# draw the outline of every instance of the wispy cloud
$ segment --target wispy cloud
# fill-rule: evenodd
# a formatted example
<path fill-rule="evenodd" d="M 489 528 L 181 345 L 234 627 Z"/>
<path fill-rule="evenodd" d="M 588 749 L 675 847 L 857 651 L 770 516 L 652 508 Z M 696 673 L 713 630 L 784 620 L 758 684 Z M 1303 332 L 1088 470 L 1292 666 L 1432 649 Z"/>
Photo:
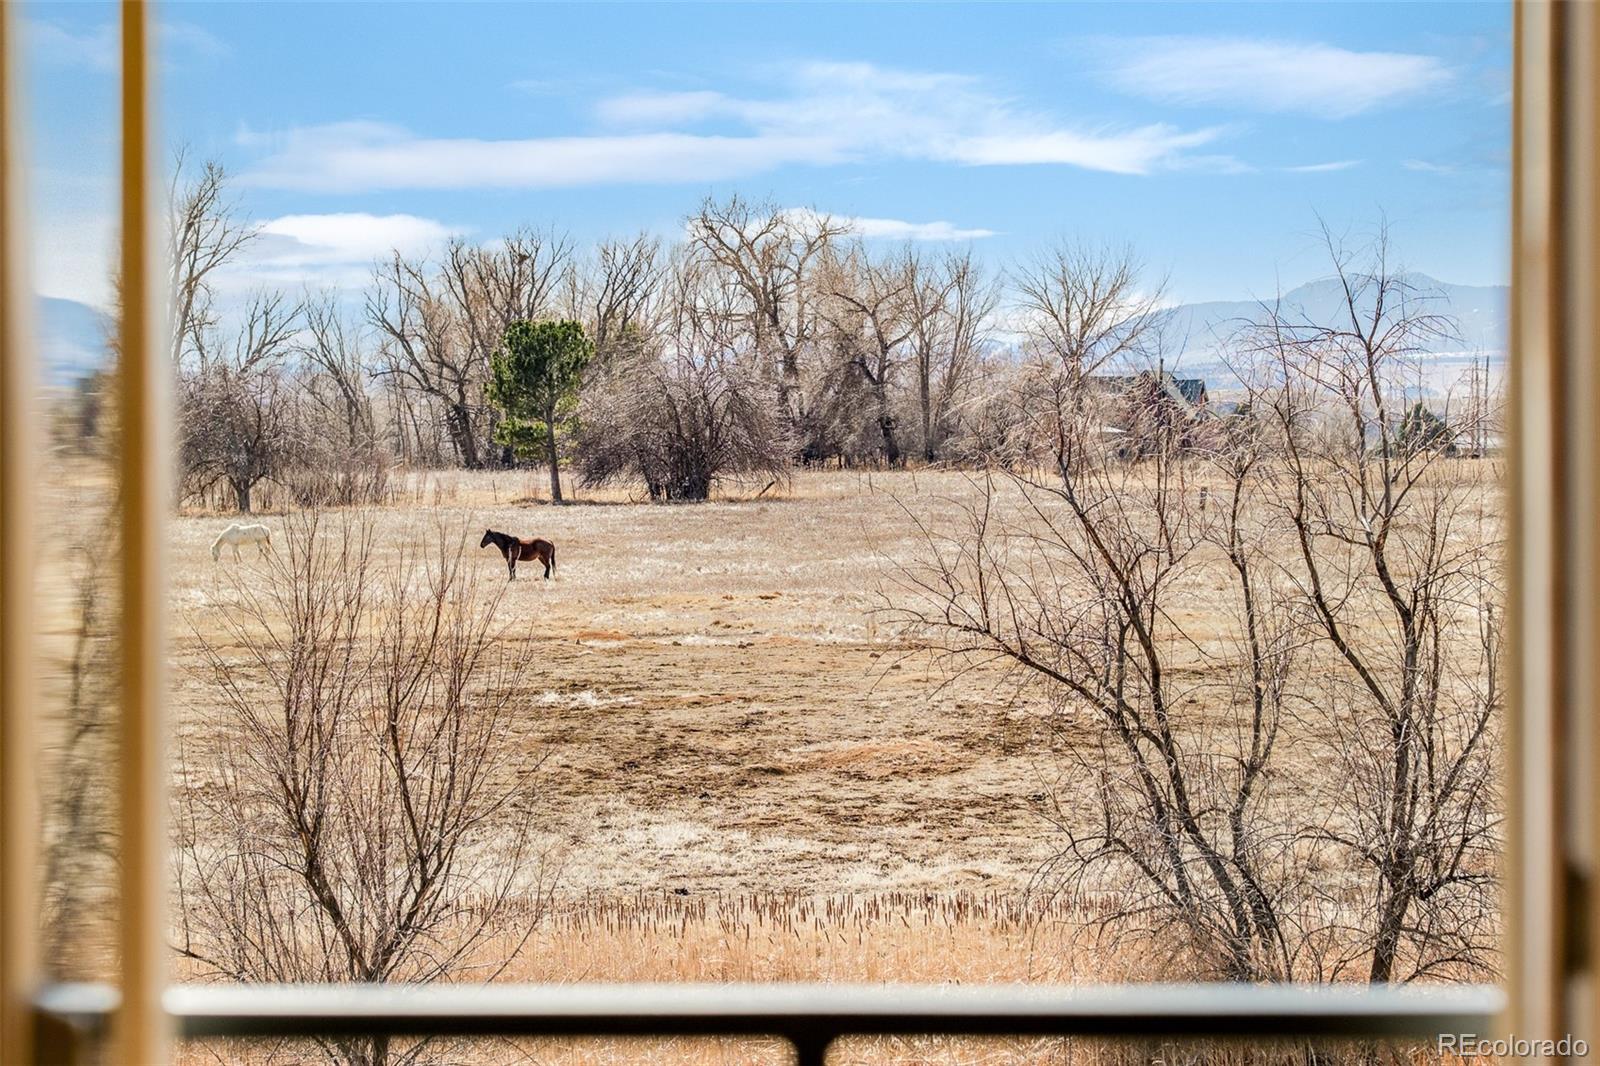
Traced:
<path fill-rule="evenodd" d="M 1318 163 L 1283 167 L 1285 171 L 1293 173 L 1320 173 L 1341 171 L 1350 169 L 1360 165 L 1361 160 L 1342 160 Z"/>
<path fill-rule="evenodd" d="M 1414 159 L 1408 159 L 1401 163 L 1402 168 L 1407 170 L 1442 175 L 1453 175 L 1461 172 L 1462 168 L 1456 164 L 1443 163 Z"/>
<path fill-rule="evenodd" d="M 1182 165 L 1186 152 L 1221 138 L 1223 128 L 1185 129 L 1161 123 L 1124 127 L 1072 127 L 985 89 L 974 77 L 896 70 L 863 63 L 806 63 L 785 72 L 774 95 L 759 98 L 712 91 L 626 93 L 597 101 L 593 112 L 599 128 L 575 135 L 512 139 L 422 137 L 396 126 L 357 122 L 293 129 L 267 139 L 253 134 L 246 140 L 269 151 L 246 175 L 247 182 L 275 187 L 336 191 L 403 188 L 536 187 L 715 181 L 747 177 L 789 165 L 825 165 L 893 160 L 919 160 L 971 166 L 1058 165 L 1137 175 Z"/>
<path fill-rule="evenodd" d="M 929 242 L 942 242 L 975 240 L 996 236 L 998 231 L 982 228 L 961 227 L 944 220 L 917 222 L 898 219 L 835 215 L 828 215 L 830 221 L 865 239 Z M 784 214 L 806 221 L 818 218 L 820 214 L 811 208 L 790 208 Z"/>
<path fill-rule="evenodd" d="M 802 138 L 712 136 L 672 133 L 504 140 L 417 137 L 403 128 L 362 123 L 343 123 L 290 130 L 280 138 L 282 148 L 241 175 L 245 184 L 287 189 L 349 192 L 394 189 L 535 188 L 616 184 L 711 181 L 745 177 L 789 163 L 824 163 L 838 160 L 837 148 L 829 142 Z"/>
<path fill-rule="evenodd" d="M 25 22 L 24 28 L 29 54 L 43 65 L 84 68 L 102 72 L 116 72 L 120 61 L 118 30 L 112 22 L 77 27 L 59 22 L 35 19 Z M 225 42 L 200 26 L 180 21 L 164 21 L 158 27 L 158 52 L 169 60 L 215 59 L 227 56 L 231 51 Z"/>
<path fill-rule="evenodd" d="M 1166 103 L 1222 106 L 1269 113 L 1298 112 L 1326 118 L 1344 118 L 1436 90 L 1453 80 L 1453 72 L 1439 57 L 1413 53 L 1352 50 L 1322 43 L 1236 37 L 1176 36 L 1097 38 L 1089 44 L 1104 57 L 1103 80 L 1121 91 Z"/>

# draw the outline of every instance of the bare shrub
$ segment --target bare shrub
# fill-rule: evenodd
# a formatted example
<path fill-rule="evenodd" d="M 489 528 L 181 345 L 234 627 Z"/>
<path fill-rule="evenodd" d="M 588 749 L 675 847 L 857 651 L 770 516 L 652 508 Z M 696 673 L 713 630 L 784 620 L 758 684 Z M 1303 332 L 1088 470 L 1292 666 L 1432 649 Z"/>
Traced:
<path fill-rule="evenodd" d="M 506 639 L 493 619 L 499 596 L 483 592 L 465 565 L 460 537 L 440 527 L 391 567 L 372 567 L 373 525 L 357 515 L 325 520 L 313 512 L 290 519 L 264 572 L 238 571 L 221 632 L 197 635 L 219 699 L 202 750 L 186 747 L 181 754 L 177 888 L 180 922 L 178 950 L 205 976 L 237 981 L 416 982 L 495 977 L 520 948 L 538 919 L 540 862 L 532 847 L 534 754 L 510 712 L 526 668 L 521 646 Z M 327 1056 L 354 1066 L 415 1060 L 429 1044 L 392 1052 L 385 1040 L 328 1041 Z"/>
<path fill-rule="evenodd" d="M 1277 508 L 1293 538 L 1289 563 L 1311 628 L 1332 654 L 1309 702 L 1321 731 L 1330 736 L 1333 773 L 1316 801 L 1338 816 L 1328 834 L 1364 872 L 1359 889 L 1367 918 L 1347 965 L 1363 958 L 1371 981 L 1389 981 L 1490 969 L 1498 936 L 1492 879 L 1499 847 L 1495 765 L 1501 701 L 1499 539 L 1492 501 L 1497 472 L 1488 464 L 1451 459 L 1454 435 L 1474 438 L 1494 415 L 1483 405 L 1453 417 L 1450 432 L 1415 432 L 1404 392 L 1424 345 L 1453 329 L 1432 298 L 1391 267 L 1385 231 L 1370 244 L 1350 251 L 1326 233 L 1326 247 L 1345 298 L 1339 322 L 1311 323 L 1279 306 L 1269 307 L 1254 331 L 1252 409 L 1271 422 L 1282 468 Z"/>
<path fill-rule="evenodd" d="M 1062 845 L 1042 873 L 1044 884 L 1106 894 L 1108 927 L 1174 951 L 1201 972 L 1238 979 L 1395 981 L 1479 976 L 1495 967 L 1493 879 L 1499 840 L 1493 761 L 1500 703 L 1497 533 L 1483 511 L 1494 480 L 1486 464 L 1456 461 L 1441 434 L 1408 432 L 1399 393 L 1424 342 L 1449 325 L 1389 266 L 1383 238 L 1362 257 L 1328 244 L 1346 299 L 1346 322 L 1320 325 L 1269 307 L 1239 366 L 1251 393 L 1240 413 L 1209 423 L 1199 446 L 1186 425 L 1152 419 L 1136 462 L 1101 438 L 1095 403 L 1074 391 L 1074 374 L 1050 378 L 1049 475 L 989 478 L 967 528 L 952 536 L 927 530 L 929 565 L 901 572 L 893 603 L 924 641 L 963 666 L 1000 659 L 1051 696 L 1055 724 L 1075 731 L 1053 817 Z M 1287 736 L 1305 756 L 1292 780 L 1280 754 Z M 1205 625 L 1222 596 L 1232 621 L 1219 631 Z"/>
<path fill-rule="evenodd" d="M 1161 450 L 1150 463 L 1132 467 L 1093 451 L 1080 463 L 1063 467 L 1058 485 L 1013 475 L 985 480 L 968 528 L 949 534 L 925 530 L 932 567 L 902 572 L 895 601 L 925 643 L 955 657 L 964 668 L 999 659 L 1046 688 L 1052 699 L 1051 725 L 1076 733 L 1063 776 L 1076 784 L 1056 796 L 1053 823 L 1063 843 L 1041 874 L 1044 883 L 1105 904 L 1098 920 L 1109 932 L 1141 938 L 1144 947 L 1202 975 L 1239 980 L 1287 979 L 1297 975 L 1307 930 L 1296 927 L 1305 861 L 1283 819 L 1284 796 L 1269 771 L 1283 719 L 1285 684 L 1298 644 L 1267 564 L 1254 498 L 1260 487 L 1256 453 L 1245 441 L 1221 470 L 1185 459 L 1175 446 Z M 1233 629 L 1221 640 L 1208 637 L 1183 622 L 1198 576 L 1218 570 L 1225 563 Z M 1231 504 L 1202 512 L 1198 485 L 1220 473 L 1229 477 Z M 1095 815 L 1084 820 L 1075 808 L 1086 800 Z"/>
<path fill-rule="evenodd" d="M 285 368 L 290 340 L 298 324 L 300 309 L 278 294 L 264 294 L 252 301 L 231 346 L 223 347 L 218 335 L 202 334 L 204 341 L 203 358 L 179 375 L 180 458 L 184 495 L 202 495 L 219 484 L 231 492 L 238 511 L 251 512 L 253 491 L 259 483 L 273 479 L 294 463 L 301 438 L 295 431 L 295 396 Z"/>
<path fill-rule="evenodd" d="M 579 476 L 585 485 L 593 486 L 628 478 L 642 479 L 652 499 L 705 500 L 718 481 L 757 473 L 775 479 L 786 477 L 792 452 L 791 438 L 757 368 L 739 354 L 737 321 L 715 302 L 719 290 L 702 290 L 705 274 L 692 263 L 681 263 L 675 276 L 671 311 L 663 348 L 649 348 L 630 358 L 618 356 L 590 382 L 580 413 L 580 437 L 576 456 Z"/>

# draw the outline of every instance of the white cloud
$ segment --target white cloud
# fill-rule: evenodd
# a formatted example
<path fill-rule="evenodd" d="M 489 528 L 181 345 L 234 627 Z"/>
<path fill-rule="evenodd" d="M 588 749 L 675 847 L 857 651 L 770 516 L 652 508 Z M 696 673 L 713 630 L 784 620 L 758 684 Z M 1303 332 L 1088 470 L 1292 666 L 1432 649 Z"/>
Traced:
<path fill-rule="evenodd" d="M 962 228 L 942 220 L 918 223 L 903 220 L 862 217 L 850 217 L 843 220 L 854 233 L 869 239 L 888 239 L 922 241 L 959 241 L 980 239 L 996 235 L 996 231 L 982 228 Z"/>
<path fill-rule="evenodd" d="M 1421 160 L 1411 159 L 1403 161 L 1401 165 L 1404 169 L 1419 172 L 1443 175 L 1453 175 L 1459 173 L 1460 168 L 1454 164 L 1439 163 Z"/>
<path fill-rule="evenodd" d="M 53 22 L 30 20 L 24 24 L 27 53 L 42 65 L 78 66 L 107 71 L 116 70 L 118 41 L 115 27 L 108 22 L 84 29 L 75 29 Z"/>
<path fill-rule="evenodd" d="M 334 213 L 285 215 L 265 221 L 257 229 L 257 235 L 221 280 L 226 288 L 235 289 L 266 285 L 301 285 L 322 286 L 359 285 L 366 281 L 374 261 L 396 250 L 409 255 L 427 254 L 463 230 L 432 219 L 405 214 Z"/>
<path fill-rule="evenodd" d="M 997 235 L 997 231 L 981 228 L 964 228 L 947 221 L 914 222 L 898 219 L 829 215 L 829 220 L 835 225 L 845 227 L 849 232 L 866 239 L 873 239 L 935 242 L 976 240 Z M 817 218 L 818 213 L 808 208 L 786 209 L 785 214 L 805 221 Z"/>
<path fill-rule="evenodd" d="M 760 173 L 784 164 L 830 162 L 838 158 L 836 146 L 819 140 L 783 137 L 740 137 L 670 133 L 507 140 L 417 137 L 399 128 L 345 123 L 292 130 L 281 138 L 282 148 L 241 175 L 243 183 L 278 188 L 325 191 L 357 191 L 387 189 L 536 188 L 653 182 L 724 180 Z"/>
<path fill-rule="evenodd" d="M 232 50 L 226 42 L 202 27 L 191 23 L 168 20 L 159 26 L 159 47 L 169 53 L 187 58 L 206 59 L 220 59 L 229 56 Z"/>
<path fill-rule="evenodd" d="M 273 254 L 282 261 L 311 262 L 348 261 L 354 259 L 369 259 L 396 250 L 408 253 L 424 250 L 442 243 L 460 230 L 434 220 L 406 214 L 376 215 L 365 213 L 287 215 L 272 219 L 261 225 L 258 231 L 263 242 L 272 243 L 272 238 L 280 238 L 289 243 Z"/>
<path fill-rule="evenodd" d="M 1360 160 L 1341 160 L 1320 163 L 1283 167 L 1286 171 L 1296 173 L 1315 173 L 1332 172 L 1346 170 L 1360 165 Z"/>
<path fill-rule="evenodd" d="M 1453 73 L 1438 57 L 1412 53 L 1351 50 L 1325 44 L 1249 38 L 1182 36 L 1098 39 L 1094 43 L 1107 59 L 1101 75 L 1118 90 L 1168 103 L 1228 106 L 1263 112 L 1297 112 L 1340 119 L 1437 89 L 1453 80 Z"/>
<path fill-rule="evenodd" d="M 597 117 L 609 124 L 626 125 L 694 122 L 714 117 L 741 114 L 742 108 L 739 102 L 714 91 L 672 92 L 646 91 L 625 94 L 603 100 L 595 107 Z"/>
<path fill-rule="evenodd" d="M 1137 175 L 1180 164 L 1186 151 L 1219 138 L 1222 129 L 1183 130 L 1162 123 L 1128 128 L 1073 128 L 984 89 L 976 79 L 952 74 L 897 71 L 862 63 L 807 63 L 786 71 L 779 92 L 769 97 L 741 97 L 713 91 L 628 93 L 599 101 L 593 111 L 602 129 L 578 135 L 503 140 L 423 137 L 393 125 L 346 123 L 289 130 L 274 136 L 247 134 L 241 142 L 268 151 L 243 180 L 272 187 L 332 191 L 408 188 L 528 188 L 632 183 L 703 182 L 747 177 L 785 166 L 909 159 L 971 165 L 1060 165 Z"/>
<path fill-rule="evenodd" d="M 108 22 L 76 28 L 61 23 L 35 19 L 27 21 L 24 26 L 28 54 L 44 65 L 86 68 L 102 72 L 114 72 L 120 67 L 119 34 L 115 24 Z M 228 55 L 231 51 L 225 42 L 200 26 L 180 21 L 165 21 L 158 26 L 157 49 L 167 60 L 216 59 Z"/>
<path fill-rule="evenodd" d="M 1144 174 L 1165 163 L 1174 162 L 1183 150 L 1208 143 L 1219 135 L 1220 130 L 1210 129 L 1184 132 L 1162 123 L 1111 134 L 1087 134 L 1061 131 L 972 137 L 953 142 L 943 152 L 949 159 L 975 165 L 1020 164 L 1061 164 L 1125 174 Z"/>

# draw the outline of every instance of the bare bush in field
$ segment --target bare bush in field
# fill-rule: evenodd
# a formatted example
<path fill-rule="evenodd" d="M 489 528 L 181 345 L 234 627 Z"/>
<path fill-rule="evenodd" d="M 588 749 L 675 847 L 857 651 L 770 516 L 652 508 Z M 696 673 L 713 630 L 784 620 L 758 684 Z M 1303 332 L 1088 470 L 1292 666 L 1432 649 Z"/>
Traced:
<path fill-rule="evenodd" d="M 1329 963 L 1335 973 L 1358 965 L 1373 982 L 1470 973 L 1492 967 L 1497 932 L 1493 874 L 1499 847 L 1495 762 L 1501 703 L 1499 541 L 1483 511 L 1484 492 L 1498 480 L 1492 465 L 1452 461 L 1456 435 L 1475 439 L 1493 412 L 1481 408 L 1456 418 L 1452 426 L 1424 421 L 1420 403 L 1408 409 L 1396 385 L 1411 376 L 1423 345 L 1453 328 L 1429 298 L 1390 266 L 1386 233 L 1380 232 L 1372 246 L 1351 252 L 1329 237 L 1326 245 L 1346 298 L 1341 321 L 1313 324 L 1273 306 L 1250 333 L 1253 370 L 1248 410 L 1265 424 L 1276 462 L 1272 511 L 1291 535 L 1285 571 L 1292 577 L 1307 630 L 1327 652 L 1326 667 L 1298 696 L 1329 738 L 1330 774 L 1317 790 L 1314 806 L 1332 814 L 1332 826 L 1321 834 L 1356 863 L 1361 927 L 1346 953 Z"/>
<path fill-rule="evenodd" d="M 591 384 L 582 412 L 577 471 L 586 485 L 595 486 L 633 477 L 643 481 L 651 498 L 685 501 L 705 500 L 718 482 L 748 476 L 786 477 L 792 453 L 792 436 L 770 401 L 760 369 L 741 353 L 723 300 L 726 291 L 710 281 L 701 265 L 681 260 L 672 273 L 666 318 L 656 340 L 632 354 L 616 354 Z"/>
<path fill-rule="evenodd" d="M 1327 327 L 1268 313 L 1253 335 L 1250 403 L 1197 434 L 1170 413 L 1142 425 L 1138 463 L 1102 438 L 1102 422 L 1072 369 L 1088 357 L 1063 345 L 1061 387 L 1046 392 L 1053 473 L 990 478 L 960 531 L 927 530 L 929 565 L 903 569 L 895 602 L 926 644 L 965 664 L 1001 659 L 1052 695 L 1060 722 L 1095 721 L 1097 742 L 1070 750 L 1067 774 L 1097 782 L 1094 826 L 1059 810 L 1060 849 L 1043 873 L 1048 884 L 1121 894 L 1114 925 L 1185 953 L 1207 972 L 1236 979 L 1457 978 L 1494 969 L 1493 876 L 1497 818 L 1492 759 L 1499 701 L 1496 547 L 1481 518 L 1488 471 L 1449 461 L 1449 435 L 1420 432 L 1393 407 L 1396 384 L 1423 339 L 1446 326 L 1387 266 L 1382 241 L 1358 261 L 1329 244 L 1348 297 L 1348 321 Z M 1323 755 L 1296 781 L 1282 773 L 1280 735 L 1290 719 Z M 1224 607 L 1232 621 L 1218 640 L 1192 623 Z"/>
<path fill-rule="evenodd" d="M 1094 783 L 1097 815 L 1087 820 L 1056 811 L 1062 844 L 1041 874 L 1081 898 L 1114 897 L 1119 904 L 1101 917 L 1114 933 L 1146 940 L 1141 950 L 1166 952 L 1179 967 L 1238 981 L 1295 977 L 1305 931 L 1291 926 L 1301 907 L 1307 858 L 1281 820 L 1284 795 L 1273 787 L 1272 760 L 1284 715 L 1285 690 L 1299 642 L 1272 577 L 1253 497 L 1259 488 L 1254 456 L 1241 448 L 1222 507 L 1201 513 L 1198 485 L 1216 473 L 1167 448 L 1137 469 L 1095 452 L 1064 471 L 1059 485 L 1015 475 L 987 482 L 967 528 L 927 531 L 932 568 L 907 570 L 896 599 L 928 644 L 971 663 L 1001 658 L 1048 687 L 1061 728 L 1091 715 L 1093 742 L 1068 749 L 1069 774 Z M 1226 611 L 1234 622 L 1230 639 L 1202 644 L 1180 623 L 1197 572 L 1228 566 Z"/>
<path fill-rule="evenodd" d="M 527 668 L 519 646 L 504 639 L 494 615 L 499 596 L 486 592 L 464 564 L 460 537 L 440 527 L 381 569 L 372 565 L 374 525 L 361 517 L 326 519 L 310 512 L 289 521 L 262 575 L 239 571 L 219 631 L 196 635 L 218 699 L 203 748 L 182 749 L 177 886 L 180 921 L 178 949 L 199 976 L 239 981 L 428 982 L 452 978 L 492 979 L 512 958 L 537 921 L 539 858 L 531 846 L 538 750 L 515 738 L 509 711 Z M 329 1041 L 328 1056 L 356 1066 L 415 1060 L 425 1045 L 393 1053 L 385 1040 Z M 483 950 L 495 936 L 501 951 Z"/>

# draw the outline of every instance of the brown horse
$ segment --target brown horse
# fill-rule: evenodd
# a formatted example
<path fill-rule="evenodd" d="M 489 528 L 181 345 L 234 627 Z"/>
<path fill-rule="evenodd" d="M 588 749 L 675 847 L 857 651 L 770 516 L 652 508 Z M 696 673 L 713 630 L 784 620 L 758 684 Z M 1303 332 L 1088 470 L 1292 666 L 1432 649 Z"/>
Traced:
<path fill-rule="evenodd" d="M 506 533 L 486 529 L 479 548 L 494 544 L 501 551 L 507 562 L 509 571 L 509 580 L 514 580 L 517 562 L 523 560 L 537 560 L 544 564 L 544 578 L 549 579 L 555 567 L 555 547 L 552 542 L 538 538 L 524 540 Z"/>

